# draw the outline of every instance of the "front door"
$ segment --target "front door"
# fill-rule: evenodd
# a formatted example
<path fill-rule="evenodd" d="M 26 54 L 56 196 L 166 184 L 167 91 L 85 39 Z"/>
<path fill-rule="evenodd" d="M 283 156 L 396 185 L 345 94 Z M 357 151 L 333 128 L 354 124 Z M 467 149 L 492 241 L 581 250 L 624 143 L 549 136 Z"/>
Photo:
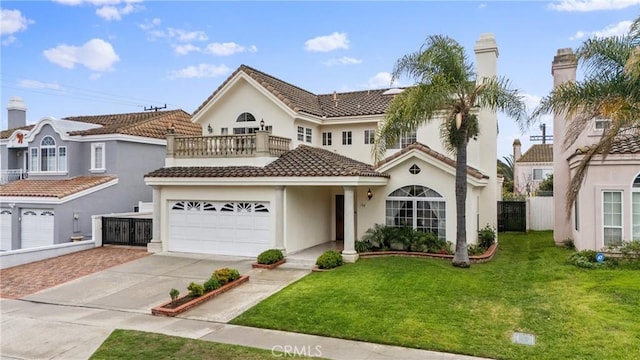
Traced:
<path fill-rule="evenodd" d="M 336 232 L 336 240 L 344 240 L 344 195 L 336 195 L 335 202 L 335 206 L 336 206 L 335 210 L 336 218 L 335 216 Z"/>

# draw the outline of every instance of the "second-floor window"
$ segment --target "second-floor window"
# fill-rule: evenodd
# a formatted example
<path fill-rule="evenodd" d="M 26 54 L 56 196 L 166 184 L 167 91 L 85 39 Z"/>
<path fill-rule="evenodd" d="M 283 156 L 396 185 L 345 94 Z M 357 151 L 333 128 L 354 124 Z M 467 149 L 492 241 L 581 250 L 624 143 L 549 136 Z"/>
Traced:
<path fill-rule="evenodd" d="M 332 144 L 332 133 L 330 132 L 323 132 L 322 135 L 322 145 L 325 146 L 331 146 Z"/>
<path fill-rule="evenodd" d="M 352 131 L 343 131 L 342 134 L 342 145 L 351 145 L 352 143 Z"/>
<path fill-rule="evenodd" d="M 30 165 L 29 163 L 30 172 L 65 172 L 67 169 L 67 157 L 66 146 L 57 147 L 54 139 L 50 136 L 45 136 L 42 140 L 39 148 L 30 148 Z"/>
<path fill-rule="evenodd" d="M 375 134 L 375 130 L 364 130 L 364 143 L 367 144 L 374 144 Z"/>
<path fill-rule="evenodd" d="M 552 174 L 552 170 L 550 169 L 533 169 L 533 180 L 536 181 L 541 181 L 545 179 L 548 176 Z"/>
<path fill-rule="evenodd" d="M 297 126 L 297 137 L 298 141 L 304 141 L 310 143 L 312 142 L 312 129 L 310 128 L 306 128 L 301 126 Z"/>
<path fill-rule="evenodd" d="M 412 132 L 407 133 L 400 137 L 399 141 L 393 146 L 388 148 L 391 149 L 403 149 L 417 141 L 417 136 L 416 131 L 412 131 Z"/>
<path fill-rule="evenodd" d="M 105 143 L 92 143 L 91 146 L 91 170 L 105 171 Z"/>

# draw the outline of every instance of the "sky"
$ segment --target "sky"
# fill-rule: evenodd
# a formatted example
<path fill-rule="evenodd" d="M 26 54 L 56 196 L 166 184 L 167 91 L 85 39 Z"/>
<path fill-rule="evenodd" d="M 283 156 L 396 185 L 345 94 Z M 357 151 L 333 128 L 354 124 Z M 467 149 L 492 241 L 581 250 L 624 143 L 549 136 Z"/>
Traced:
<path fill-rule="evenodd" d="M 552 88 L 551 62 L 558 48 L 576 48 L 589 37 L 622 35 L 628 31 L 632 20 L 640 16 L 640 0 L 482 1 L 347 1 L 334 2 L 322 1 L 261 2 L 98 0 L 3 1 L 1 5 L 1 52 L 0 129 L 6 129 L 6 107 L 11 96 L 22 96 L 27 108 L 27 123 L 33 123 L 46 116 L 59 118 L 71 116 L 136 112 L 152 107 L 180 108 L 191 113 L 242 63 L 317 94 L 389 87 L 394 64 L 401 56 L 418 50 L 428 35 L 449 35 L 463 45 L 472 61 L 474 43 L 482 33 L 494 33 L 499 49 L 498 74 L 510 79 L 532 109 Z M 511 154 L 513 139 L 520 138 L 525 151 L 530 145 L 529 136 L 541 134 L 538 124 L 522 131 L 512 119 L 499 114 L 498 158 Z M 401 79 L 394 86 L 411 86 L 409 79 Z M 552 123 L 549 117 L 542 119 L 551 135 Z"/>

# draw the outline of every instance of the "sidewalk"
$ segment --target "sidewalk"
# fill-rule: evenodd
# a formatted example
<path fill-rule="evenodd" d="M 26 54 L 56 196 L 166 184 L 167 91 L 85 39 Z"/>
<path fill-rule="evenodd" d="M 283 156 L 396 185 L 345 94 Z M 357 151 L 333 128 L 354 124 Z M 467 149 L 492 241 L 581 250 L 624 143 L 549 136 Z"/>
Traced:
<path fill-rule="evenodd" d="M 2 312 L 0 358 L 5 359 L 88 359 L 114 329 L 130 329 L 223 343 L 250 346 L 270 350 L 282 351 L 286 349 L 306 349 L 307 354 L 333 359 L 414 359 L 437 360 L 471 360 L 480 358 L 361 342 L 279 331 L 246 327 L 214 322 L 180 318 L 158 317 L 141 313 L 63 305 L 44 304 L 20 300 L 1 299 L 0 306 Z"/>

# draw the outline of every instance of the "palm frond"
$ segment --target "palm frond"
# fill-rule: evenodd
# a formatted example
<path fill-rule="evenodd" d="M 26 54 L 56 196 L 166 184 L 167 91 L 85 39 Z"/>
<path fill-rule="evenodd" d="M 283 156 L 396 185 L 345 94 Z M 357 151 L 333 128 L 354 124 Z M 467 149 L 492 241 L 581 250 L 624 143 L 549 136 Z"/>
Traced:
<path fill-rule="evenodd" d="M 527 118 L 526 105 L 518 90 L 512 86 L 509 80 L 503 77 L 482 78 L 480 85 L 476 86 L 477 91 L 475 95 L 477 96 L 472 105 L 493 110 L 497 110 L 504 113 L 511 118 L 523 129 L 527 126 Z"/>

